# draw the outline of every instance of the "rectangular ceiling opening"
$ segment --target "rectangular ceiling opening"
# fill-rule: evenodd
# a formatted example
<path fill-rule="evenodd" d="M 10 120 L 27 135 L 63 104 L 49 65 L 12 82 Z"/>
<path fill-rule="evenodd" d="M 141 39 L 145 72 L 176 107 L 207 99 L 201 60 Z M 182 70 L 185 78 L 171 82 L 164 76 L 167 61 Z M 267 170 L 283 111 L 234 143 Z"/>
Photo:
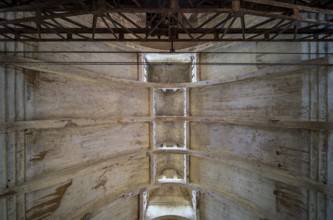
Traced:
<path fill-rule="evenodd" d="M 182 54 L 172 54 L 154 53 L 150 53 L 143 56 L 144 61 L 143 76 L 143 80 L 147 82 L 164 83 L 181 83 L 192 82 L 196 81 L 195 61 L 196 59 L 195 54 L 190 54 L 186 53 Z"/>

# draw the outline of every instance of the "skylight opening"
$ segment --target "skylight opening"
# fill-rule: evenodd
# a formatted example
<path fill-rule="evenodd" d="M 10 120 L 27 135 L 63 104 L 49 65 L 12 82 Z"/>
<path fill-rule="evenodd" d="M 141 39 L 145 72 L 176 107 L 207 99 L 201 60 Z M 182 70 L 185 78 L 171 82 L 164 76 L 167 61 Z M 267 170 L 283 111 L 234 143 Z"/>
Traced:
<path fill-rule="evenodd" d="M 196 82 L 197 80 L 197 69 L 196 60 L 197 62 L 196 54 L 190 53 L 172 54 L 154 53 L 142 54 L 142 81 L 147 82 L 169 83 L 173 83 Z M 161 68 L 159 67 L 164 66 L 164 68 L 168 68 L 172 71 L 166 72 L 168 73 L 163 73 L 163 71 L 156 70 L 156 68 Z M 173 66 L 176 66 L 178 70 L 176 72 L 171 70 Z M 171 80 L 166 80 L 167 76 L 169 76 Z"/>

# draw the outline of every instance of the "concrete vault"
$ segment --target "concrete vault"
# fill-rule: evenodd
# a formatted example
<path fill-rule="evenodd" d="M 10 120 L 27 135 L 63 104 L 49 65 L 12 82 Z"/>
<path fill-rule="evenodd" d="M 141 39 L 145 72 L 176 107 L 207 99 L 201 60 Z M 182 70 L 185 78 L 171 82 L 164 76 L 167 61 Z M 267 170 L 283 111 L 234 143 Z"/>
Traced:
<path fill-rule="evenodd" d="M 153 220 L 168 219 L 217 220 L 257 220 L 261 219 L 322 220 L 333 220 L 333 73 L 332 4 L 328 1 L 261 1 L 257 0 L 231 1 L 145 1 L 78 1 L 38 1 L 0 1 L 0 220 L 71 219 Z"/>

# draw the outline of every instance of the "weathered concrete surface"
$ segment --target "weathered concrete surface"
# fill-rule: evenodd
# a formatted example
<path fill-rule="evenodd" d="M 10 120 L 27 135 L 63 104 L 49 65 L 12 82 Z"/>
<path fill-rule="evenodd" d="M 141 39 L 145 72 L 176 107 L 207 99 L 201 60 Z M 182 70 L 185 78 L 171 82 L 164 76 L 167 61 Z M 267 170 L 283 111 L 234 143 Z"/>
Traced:
<path fill-rule="evenodd" d="M 157 146 L 158 145 L 165 143 L 172 145 L 170 144 L 176 144 L 179 146 L 184 146 L 184 121 L 171 121 L 161 122 L 157 121 L 155 127 L 156 125 L 156 132 L 155 137 Z"/>
<path fill-rule="evenodd" d="M 238 195 L 240 195 L 245 199 L 254 202 L 257 206 L 270 212 L 275 212 L 275 197 L 273 193 L 274 187 L 273 181 L 266 180 L 248 172 L 243 171 L 233 167 L 226 166 L 215 161 L 204 160 L 193 157 L 190 157 L 191 168 L 190 172 L 191 174 L 190 179 L 191 183 L 193 183 L 204 186 L 208 188 L 212 188 L 218 191 L 220 190 L 223 191 L 227 190 Z M 233 175 L 236 171 L 238 175 Z"/>
<path fill-rule="evenodd" d="M 156 173 L 158 177 L 161 175 L 165 175 L 164 170 L 169 169 L 175 170 L 177 174 L 177 177 L 181 179 L 184 178 L 184 156 L 182 155 L 172 154 L 168 154 L 166 155 L 157 155 L 156 163 L 157 161 Z M 168 177 L 167 175 L 167 178 L 174 178 L 172 177 Z"/>
<path fill-rule="evenodd" d="M 309 154 L 310 144 L 307 139 L 303 137 L 309 135 L 309 130 L 291 129 L 285 129 L 258 127 L 230 125 L 225 125 L 217 123 L 199 123 L 191 122 L 191 149 L 196 150 L 213 152 L 217 154 L 225 153 L 239 157 L 245 160 L 250 160 L 267 165 L 306 176 L 309 176 Z"/>
<path fill-rule="evenodd" d="M 6 66 L 0 68 L 0 164 L 0 219 L 36 219 L 45 217 L 51 219 L 80 219 L 86 215 L 96 219 L 138 219 L 142 212 L 142 198 L 139 193 L 148 186 L 157 187 L 160 183 L 152 183 L 152 157 L 156 156 L 156 175 L 169 168 L 190 177 L 189 181 L 178 183 L 198 191 L 198 213 L 201 219 L 258 219 L 264 217 L 270 219 L 331 219 L 333 206 L 332 192 L 333 176 L 332 155 L 333 135 L 329 127 L 333 117 L 332 69 L 325 67 L 312 68 L 305 71 L 301 67 L 289 68 L 250 66 L 200 66 L 200 79 L 212 81 L 200 82 L 190 89 L 189 98 L 185 104 L 182 92 L 157 93 L 155 102 L 151 99 L 152 91 L 158 88 L 156 84 L 133 83 L 141 76 L 138 66 L 73 66 L 64 69 L 77 72 L 77 77 L 67 76 L 62 72 L 49 70 L 48 73 Z M 294 52 L 332 52 L 332 44 L 282 44 L 256 43 L 246 44 L 234 43 L 230 44 L 217 44 L 211 51 Z M 325 55 L 271 55 L 263 54 L 219 54 L 201 55 L 200 62 L 296 62 L 322 57 Z M 98 44 L 74 43 L 76 44 L 43 43 L 35 45 L 8 44 L 3 50 L 64 50 L 68 49 L 89 50 L 112 50 L 116 48 Z M 51 54 L 45 57 L 40 54 L 35 59 L 54 61 L 82 61 L 88 59 L 102 61 L 137 61 L 137 54 L 99 55 L 64 55 Z M 190 65 L 183 68 L 165 65 L 154 67 L 154 73 L 163 73 L 159 78 L 163 83 L 174 82 L 174 77 L 183 82 L 190 71 Z M 165 151 L 155 156 L 153 142 L 183 145 L 186 133 L 188 151 Z M 182 118 L 184 104 L 190 107 L 189 118 Z M 161 193 L 161 197 L 170 194 L 169 201 L 173 201 L 173 191 L 168 189 Z M 156 116 L 169 116 L 169 119 L 154 117 L 152 108 L 156 109 Z M 110 83 L 112 78 L 128 80 Z M 91 77 L 104 82 L 100 83 L 87 79 Z M 324 123 L 318 127 L 311 127 L 314 123 Z M 192 87 L 186 84 L 176 84 L 187 87 Z M 189 126 L 183 126 L 186 119 Z M 307 124 L 302 127 L 297 122 Z M 188 161 L 183 162 L 185 154 Z M 162 84 L 167 88 L 171 84 Z"/>
<path fill-rule="evenodd" d="M 291 53 L 308 52 L 306 51 L 302 51 L 302 45 L 297 43 L 279 42 L 263 43 L 248 42 L 244 43 L 233 43 L 219 47 L 215 46 L 208 51 L 223 52 L 225 53 L 217 54 L 203 54 L 199 57 L 201 62 L 205 62 L 232 63 L 258 63 L 256 64 L 265 63 L 288 63 L 299 62 L 304 59 L 301 55 L 289 54 L 264 54 L 267 53 Z M 263 66 L 249 65 L 236 65 L 214 66 L 201 66 L 200 69 L 201 76 L 201 80 L 204 80 L 220 78 L 227 78 L 231 76 L 240 77 L 245 75 L 253 71 L 260 70 Z M 231 52 L 236 52 L 237 54 L 229 53 Z M 242 52 L 246 53 L 248 54 L 242 54 Z"/>
<path fill-rule="evenodd" d="M 168 90 L 164 92 L 160 90 L 156 90 L 154 91 L 155 97 L 154 96 L 155 102 L 155 112 L 156 116 L 184 116 L 184 91 L 185 90 L 181 89 L 176 91 Z"/>
<path fill-rule="evenodd" d="M 235 220 L 244 219 L 249 220 L 253 219 L 254 220 L 259 218 L 254 214 L 248 211 L 244 210 L 236 204 L 234 203 L 230 203 L 230 201 L 222 197 L 219 199 L 217 199 L 213 197 L 208 194 L 201 194 L 200 197 L 199 201 L 200 219 L 214 220 L 218 219 L 225 220 Z"/>
<path fill-rule="evenodd" d="M 97 170 L 92 170 L 84 176 L 78 177 L 72 180 L 72 183 L 63 199 L 59 208 L 52 214 L 55 216 L 59 216 L 59 219 L 64 218 L 90 202 L 98 199 L 105 194 L 112 192 L 119 192 L 130 189 L 147 184 L 148 178 L 148 160 L 144 158 L 122 163 L 114 163 L 110 162 L 109 166 L 103 167 Z M 41 199 L 32 192 L 27 202 L 33 201 Z M 50 187 L 43 190 L 47 196 L 50 192 Z M 128 175 L 121 175 L 125 173 Z"/>
<path fill-rule="evenodd" d="M 146 216 L 145 216 L 147 220 L 163 217 L 168 220 L 167 216 L 180 216 L 184 218 L 191 219 L 195 219 L 195 212 L 191 205 L 191 190 L 185 188 L 180 186 L 170 185 L 164 186 L 160 186 L 160 187 L 150 191 L 149 197 L 149 201 L 147 209 Z"/>
<path fill-rule="evenodd" d="M 58 43 L 44 42 L 40 42 L 35 46 L 35 50 L 40 51 L 76 51 L 95 51 L 99 53 L 62 53 L 64 54 L 55 53 L 37 54 L 39 53 L 32 54 L 35 59 L 46 61 L 73 62 L 83 62 L 87 61 L 92 62 L 137 62 L 137 54 L 124 54 L 100 53 L 104 51 L 121 51 L 120 49 L 109 44 L 101 42 L 102 43 L 90 42 L 81 43 L 79 42 Z M 102 77 L 109 78 L 113 77 L 115 78 L 137 80 L 138 78 L 137 70 L 137 66 L 133 65 L 115 65 L 111 66 L 105 65 L 73 65 L 78 71 L 83 70 L 87 70 L 93 72 L 98 72 Z"/>
<path fill-rule="evenodd" d="M 1 151 L 1 167 L 0 172 L 1 178 L 0 219 L 34 219 L 47 218 L 56 219 L 81 218 L 89 208 L 99 204 L 100 216 L 108 216 L 111 209 L 114 215 L 113 219 L 137 219 L 138 207 L 134 202 L 127 204 L 131 212 L 123 213 L 121 207 L 125 203 L 115 199 L 105 200 L 111 207 L 103 214 L 103 209 L 106 204 L 100 205 L 100 199 L 110 194 L 116 198 L 125 192 L 129 192 L 133 189 L 145 187 L 149 182 L 149 160 L 145 155 L 138 157 L 129 153 L 147 150 L 149 146 L 149 123 L 129 123 L 123 123 L 123 116 L 148 116 L 149 112 L 148 95 L 148 88 L 129 88 L 122 85 L 101 86 L 82 79 L 64 75 L 48 73 L 5 67 L 1 67 L 0 83 L 0 116 L 1 122 L 14 122 L 34 119 L 43 124 L 43 119 L 57 119 L 75 118 L 79 120 L 84 120 L 90 115 L 92 120 L 96 117 L 113 117 L 112 121 L 101 125 L 90 123 L 83 126 L 71 121 L 65 120 L 65 126 L 54 128 L 47 127 L 35 129 L 31 125 L 23 129 L 8 131 L 2 130 L 0 135 Z M 90 67 L 81 71 L 92 70 L 104 76 L 117 77 L 137 80 L 136 66 L 125 66 L 115 68 L 110 73 L 110 68 L 102 68 Z M 76 55 L 72 57 L 55 55 L 45 56 L 40 55 L 37 59 L 56 61 L 79 61 L 83 58 L 87 59 L 89 54 L 80 58 Z M 46 50 L 54 48 L 65 49 L 67 45 L 53 44 L 53 46 L 41 48 Z M 129 154 L 126 163 L 121 155 Z M 91 49 L 92 45 L 86 47 L 82 44 L 82 49 Z M 131 92 L 133 101 L 129 101 L 128 96 Z M 114 57 L 105 57 L 105 61 L 109 59 L 114 59 Z M 7 50 L 13 50 L 8 43 Z M 120 59 L 128 60 L 127 56 Z M 17 51 L 24 49 L 16 47 Z M 92 213 L 98 219 L 97 213 Z"/>
<path fill-rule="evenodd" d="M 63 77 L 57 77 L 56 75 L 48 74 L 40 74 L 32 73 L 33 77 L 32 84 L 28 83 L 27 94 L 27 119 L 39 119 L 73 117 L 73 118 L 88 117 L 119 116 L 148 116 L 148 90 L 146 89 L 131 88 L 120 86 L 114 86 L 114 87 L 90 84 L 79 81 L 67 80 Z"/>
<path fill-rule="evenodd" d="M 37 175 L 73 166 L 77 166 L 86 162 L 100 160 L 118 154 L 138 150 L 147 150 L 149 145 L 149 127 L 147 123 L 127 124 L 114 124 L 104 126 L 74 127 L 76 126 L 63 129 L 59 129 L 37 130 L 25 135 L 26 167 L 26 178 L 30 179 Z M 124 133 L 130 134 L 123 137 Z"/>
<path fill-rule="evenodd" d="M 192 82 L 191 81 L 191 64 L 185 65 L 186 64 L 182 64 L 176 65 L 178 64 L 172 64 L 166 65 L 168 64 L 156 65 L 149 65 L 149 62 L 148 65 L 148 71 L 147 69 L 148 77 L 148 82 L 169 83 Z"/>
<path fill-rule="evenodd" d="M 272 77 L 268 79 L 257 79 L 259 80 L 237 82 L 225 85 L 207 87 L 203 88 L 195 88 L 191 89 L 190 98 L 191 96 L 191 115 L 196 116 L 219 116 L 242 117 L 263 117 L 267 116 L 296 118 L 301 118 L 302 108 L 302 77 L 298 75 L 288 75 L 290 76 L 278 77 Z"/>
<path fill-rule="evenodd" d="M 96 211 L 94 215 L 92 215 L 92 219 L 98 220 L 103 219 L 117 220 L 122 219 L 135 220 L 139 219 L 139 199 L 138 195 L 133 197 L 125 198 L 121 198 L 117 199 L 111 203 Z M 126 211 L 124 211 L 124 207 L 126 207 Z"/>
<path fill-rule="evenodd" d="M 330 83 L 333 72 L 328 68 L 321 67 L 302 71 L 297 70 L 274 76 L 261 77 L 208 87 L 191 89 L 191 115 L 196 116 L 217 116 L 227 118 L 250 118 L 254 121 L 261 118 L 270 118 L 296 120 L 321 121 L 330 121 L 332 104 Z M 253 124 L 252 126 L 220 124 L 220 123 L 191 122 L 190 148 L 204 152 L 208 151 L 216 155 L 223 153 L 254 161 L 260 166 L 265 164 L 284 171 L 302 175 L 319 182 L 328 184 L 327 188 L 332 189 L 332 184 L 328 183 L 331 170 L 331 158 L 329 148 L 333 143 L 329 136 L 327 130 L 318 130 L 278 128 L 272 128 Z M 268 181 L 264 179 L 264 183 L 258 183 L 259 179 L 247 176 L 235 166 L 225 167 L 217 163 L 191 157 L 191 181 L 202 185 L 206 185 L 220 191 L 228 191 L 241 196 L 241 201 L 251 201 L 267 211 L 271 212 L 271 218 L 282 216 L 289 219 L 329 219 L 331 215 L 331 196 L 326 197 L 322 193 L 315 190 L 308 190 L 285 184 L 283 178 L 279 181 Z M 258 44 L 232 44 L 224 47 L 225 51 L 296 52 L 331 52 L 333 47 L 323 44 L 272 44 L 260 43 Z M 325 55 L 303 55 L 231 54 L 201 56 L 201 61 L 238 62 L 250 62 L 254 60 L 258 63 L 264 62 L 297 62 L 324 56 Z M 201 79 L 206 79 L 235 77 L 246 78 L 247 71 L 255 71 L 256 67 L 259 72 L 265 70 L 259 66 L 252 66 L 253 70 L 248 66 L 226 66 L 226 68 L 215 69 L 211 67 L 201 67 Z M 255 198 L 251 198 L 251 191 L 260 184 L 259 190 L 270 189 L 266 192 L 257 194 Z M 204 210 L 200 210 L 201 214 L 205 213 L 207 219 L 216 213 L 207 214 Z M 232 182 L 236 178 L 244 178 L 245 179 Z M 245 189 L 253 183 L 253 189 Z M 200 170 L 203 166 L 207 169 Z M 238 190 L 246 190 L 245 193 Z M 265 201 L 264 205 L 259 203 Z"/>

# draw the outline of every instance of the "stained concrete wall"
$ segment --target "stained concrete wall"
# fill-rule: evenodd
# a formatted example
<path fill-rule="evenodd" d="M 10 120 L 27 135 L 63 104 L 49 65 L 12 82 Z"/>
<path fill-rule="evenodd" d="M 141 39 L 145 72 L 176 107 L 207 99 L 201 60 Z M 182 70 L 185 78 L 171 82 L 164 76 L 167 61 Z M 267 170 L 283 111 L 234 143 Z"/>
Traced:
<path fill-rule="evenodd" d="M 267 79 L 261 79 L 238 82 L 222 85 L 200 88 L 191 89 L 191 115 L 196 116 L 213 116 L 236 117 L 283 117 L 300 118 L 302 113 L 302 76 L 289 74 L 288 76 L 283 76 L 271 77 Z M 210 105 L 210 109 L 206 107 Z"/>
<path fill-rule="evenodd" d="M 86 215 L 98 219 L 139 219 L 139 190 L 149 184 L 149 159 L 145 153 L 149 148 L 149 122 L 123 123 L 123 119 L 127 117 L 149 116 L 149 93 L 147 88 L 132 88 L 117 84 L 103 85 L 82 78 L 64 74 L 60 75 L 56 74 L 11 67 L 1 67 L 0 81 L 1 85 L 1 122 L 15 122 L 20 121 L 27 124 L 17 129 L 6 130 L 3 123 L 1 129 L 1 190 L 1 219 L 80 219 Z M 73 66 L 78 72 L 88 70 L 103 78 L 111 78 L 138 79 L 137 66 L 120 66 L 116 67 L 96 66 Z M 27 46 L 27 50 L 99 50 L 113 50 L 113 48 L 103 44 L 44 44 Z M 114 61 L 116 55 L 104 56 L 87 54 L 83 55 L 68 55 L 50 54 L 46 56 L 42 54 L 34 54 L 34 58 L 46 61 L 85 61 L 89 58 L 101 61 Z M 130 57 L 126 55 L 116 57 L 124 60 L 136 61 L 136 54 Z M 83 126 L 75 123 L 75 120 L 88 122 Z M 103 123 L 103 119 L 113 118 L 109 123 Z M 14 50 L 7 44 L 5 50 Z M 128 212 L 123 211 L 123 205 L 126 205 Z M 15 50 L 24 50 L 23 45 Z M 58 127 L 58 123 L 66 123 Z"/>
<path fill-rule="evenodd" d="M 137 62 L 139 58 L 138 59 L 138 54 L 128 53 L 123 53 L 119 54 L 115 53 L 106 53 L 109 51 L 123 51 L 123 48 L 119 47 L 106 43 L 84 42 L 86 43 L 76 42 L 67 42 L 60 43 L 44 42 L 42 43 L 34 44 L 34 51 L 52 51 L 49 53 L 39 53 L 32 54 L 32 58 L 45 61 L 72 62 L 88 61 L 91 62 Z M 99 77 L 111 78 L 112 77 L 117 78 L 134 80 L 138 80 L 138 67 L 134 65 L 82 65 L 81 66 L 79 62 L 77 66 L 78 71 L 81 69 L 99 73 Z M 59 52 L 64 51 L 86 51 L 99 52 L 97 53 L 66 53 L 60 54 L 55 52 Z"/>
<path fill-rule="evenodd" d="M 215 190 L 228 197 L 230 194 L 241 196 L 234 199 L 240 203 L 250 204 L 258 210 L 252 212 L 258 213 L 262 210 L 272 218 L 293 219 L 330 219 L 330 206 L 331 197 L 317 191 L 312 187 L 304 187 L 296 186 L 287 179 L 282 178 L 277 181 L 260 172 L 255 172 L 255 168 L 239 169 L 239 165 L 233 165 L 218 158 L 232 158 L 233 163 L 240 164 L 236 161 L 249 162 L 258 167 L 268 167 L 267 171 L 274 173 L 282 171 L 309 181 L 313 180 L 320 184 L 328 184 L 329 189 L 332 183 L 328 177 L 331 168 L 330 161 L 332 157 L 330 149 L 333 143 L 327 130 L 320 130 L 293 128 L 288 126 L 273 128 L 265 122 L 273 122 L 278 123 L 283 120 L 300 121 L 331 121 L 332 110 L 330 111 L 332 103 L 330 80 L 332 76 L 332 69 L 325 67 L 317 67 L 297 69 L 287 71 L 283 68 L 275 67 L 275 69 L 257 65 L 251 66 L 244 65 L 234 66 L 228 65 L 222 68 L 215 68 L 211 66 L 200 66 L 201 80 L 226 79 L 232 81 L 221 85 L 190 89 L 190 95 L 191 99 L 190 104 L 191 116 L 203 116 L 218 117 L 222 121 L 231 121 L 231 124 L 210 122 L 190 122 L 191 134 L 190 145 L 191 149 L 202 152 L 212 152 L 215 158 L 206 159 L 191 157 L 190 182 Z M 223 47 L 224 52 L 245 52 L 290 52 L 301 53 L 305 52 L 320 53 L 331 53 L 332 47 L 328 44 L 319 44 L 315 46 L 311 44 L 254 43 L 240 44 L 235 43 Z M 259 63 L 276 62 L 280 63 L 289 62 L 299 62 L 320 57 L 325 57 L 325 55 L 292 55 L 240 54 L 213 54 L 200 55 L 200 62 L 239 62 L 244 63 L 255 62 Z M 221 213 L 224 219 L 233 219 L 232 211 L 207 211 L 207 198 L 212 199 L 204 195 L 199 204 L 204 207 L 200 212 L 203 219 L 216 219 L 216 213 Z M 252 72 L 262 72 L 265 77 L 251 77 Z M 213 210 L 218 201 L 215 199 L 211 204 L 209 209 Z M 261 125 L 254 125 L 256 121 L 262 121 Z M 225 203 L 232 206 L 232 199 Z"/>
<path fill-rule="evenodd" d="M 144 151 L 148 149 L 149 141 L 149 125 L 144 123 L 124 124 L 115 123 L 103 126 L 71 127 L 60 129 L 39 129 L 25 135 L 26 150 L 26 178 L 30 179 L 38 175 L 42 175 L 49 172 L 73 166 L 78 166 L 83 163 L 91 161 L 98 161 L 118 154 L 136 151 Z M 125 137 L 124 133 L 129 133 Z"/>
<path fill-rule="evenodd" d="M 136 220 L 140 218 L 139 213 L 139 205 L 140 201 L 138 196 L 134 196 L 136 197 L 124 198 L 120 198 L 107 205 L 106 205 L 99 210 L 95 210 L 96 215 L 92 216 L 91 220 L 92 219 L 97 219 L 95 220 L 104 219 L 117 220 L 121 219 Z M 124 211 L 124 207 L 126 207 L 126 211 Z"/>
<path fill-rule="evenodd" d="M 44 119 L 51 118 L 55 119 L 60 118 L 104 117 L 139 116 L 147 116 L 149 111 L 148 96 L 148 89 L 128 88 L 123 86 L 107 85 L 96 85 L 89 83 L 67 79 L 64 77 L 45 73 L 41 74 L 37 73 L 30 73 L 35 77 L 33 80 L 33 84 L 28 84 L 27 93 L 29 96 L 27 99 L 27 119 Z"/>
<path fill-rule="evenodd" d="M 200 197 L 200 204 L 199 209 L 201 210 L 200 215 L 200 219 L 214 220 L 219 219 L 238 220 L 240 219 L 249 220 L 253 219 L 254 220 L 259 218 L 254 214 L 250 212 L 243 210 L 240 206 L 235 203 L 230 203 L 230 201 L 221 197 L 222 198 L 215 198 L 212 196 L 208 194 L 202 194 Z"/>
<path fill-rule="evenodd" d="M 10 122 L 18 120 L 24 120 L 25 117 L 24 112 L 24 97 L 20 94 L 24 93 L 24 75 L 22 70 L 1 65 L 0 68 L 0 123 Z M 12 159 L 20 148 L 15 147 L 22 141 L 17 137 L 22 137 L 22 133 L 18 132 L 5 132 L 3 129 L 0 133 L 0 189 L 3 190 L 13 186 L 17 183 L 22 181 L 22 173 L 12 168 L 16 166 L 16 161 Z M 0 197 L 0 219 L 15 219 L 15 198 Z M 16 50 L 24 50 L 25 46 L 20 43 L 1 43 L 0 47 L 2 51 L 9 50 L 15 51 Z"/>
<path fill-rule="evenodd" d="M 310 131 L 299 129 L 291 129 L 269 128 L 251 126 L 225 125 L 217 123 L 191 123 L 191 144 L 191 148 L 195 150 L 205 151 L 209 151 L 221 154 L 227 154 L 239 157 L 244 160 L 254 161 L 258 163 L 263 164 L 299 174 L 300 175 L 308 175 L 309 171 L 309 155 L 310 143 L 303 137 L 309 135 Z"/>

